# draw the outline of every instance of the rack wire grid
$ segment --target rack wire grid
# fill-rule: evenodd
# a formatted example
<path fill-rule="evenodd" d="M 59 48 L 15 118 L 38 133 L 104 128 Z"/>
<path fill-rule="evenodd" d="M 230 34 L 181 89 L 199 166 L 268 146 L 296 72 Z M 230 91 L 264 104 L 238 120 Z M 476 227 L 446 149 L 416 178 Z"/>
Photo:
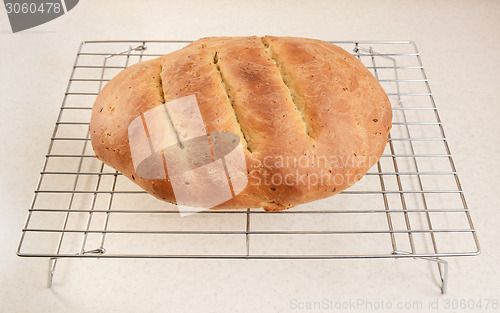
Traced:
<path fill-rule="evenodd" d="M 183 47 L 191 41 L 85 41 L 80 46 L 57 120 L 17 251 L 18 256 L 49 258 L 49 287 L 52 281 L 57 260 L 61 258 L 209 258 L 232 259 L 332 259 L 355 258 L 419 258 L 436 262 L 443 293 L 447 286 L 447 263 L 443 257 L 478 255 L 481 250 L 443 128 L 416 45 L 410 41 L 331 41 L 349 51 L 368 67 L 387 92 L 393 107 L 393 124 L 388 145 L 380 161 L 355 185 L 336 196 L 280 212 L 266 212 L 261 209 L 207 211 L 181 218 L 175 206 L 155 199 L 119 173 L 96 159 L 90 145 L 88 129 L 92 105 L 103 85 L 123 69 L 132 64 L 160 56 Z"/>

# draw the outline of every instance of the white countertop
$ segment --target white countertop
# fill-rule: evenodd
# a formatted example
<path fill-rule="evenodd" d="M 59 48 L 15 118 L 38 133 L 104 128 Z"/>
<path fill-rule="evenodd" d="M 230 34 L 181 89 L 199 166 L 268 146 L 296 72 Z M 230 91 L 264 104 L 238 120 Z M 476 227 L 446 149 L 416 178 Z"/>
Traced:
<path fill-rule="evenodd" d="M 323 311 L 293 309 L 293 303 L 328 299 L 345 302 L 361 299 L 374 302 L 421 301 L 424 309 L 403 311 L 425 312 L 429 301 L 440 300 L 440 312 L 447 312 L 444 307 L 446 299 L 483 300 L 483 309 L 487 299 L 500 300 L 498 225 L 500 219 L 498 188 L 499 179 L 500 89 L 500 56 L 500 1 L 440 1 L 417 1 L 410 3 L 399 1 L 362 2 L 358 1 L 217 1 L 182 1 L 167 3 L 163 1 L 103 1 L 83 0 L 68 14 L 31 30 L 12 34 L 4 8 L 0 11 L 1 77 L 0 91 L 3 121 L 0 125 L 2 140 L 0 195 L 2 214 L 0 222 L 0 311 L 5 312 L 254 312 Z M 52 289 L 46 287 L 47 259 L 18 258 L 15 253 L 27 212 L 79 43 L 84 40 L 133 39 L 196 39 L 205 35 L 287 35 L 332 40 L 412 40 L 417 43 L 445 129 L 482 247 L 481 256 L 449 259 L 449 293 L 441 296 L 437 287 L 435 265 L 421 260 L 270 260 L 93 260 L 64 259 L 58 264 Z M 349 312 L 369 311 L 362 306 Z"/>

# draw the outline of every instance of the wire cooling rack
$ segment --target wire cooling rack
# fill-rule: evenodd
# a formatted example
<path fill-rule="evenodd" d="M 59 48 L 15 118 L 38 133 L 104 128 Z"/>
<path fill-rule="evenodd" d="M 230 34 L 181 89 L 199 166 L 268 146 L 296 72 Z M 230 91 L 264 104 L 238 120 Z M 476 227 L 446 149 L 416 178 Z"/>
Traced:
<path fill-rule="evenodd" d="M 381 159 L 360 182 L 335 197 L 307 204 L 282 212 L 265 212 L 261 209 L 225 211 L 207 211 L 181 218 L 175 206 L 156 200 L 116 171 L 95 159 L 89 140 L 88 129 L 92 105 L 102 86 L 124 68 L 135 63 L 160 56 L 183 47 L 191 41 L 85 41 L 80 46 L 57 120 L 17 251 L 18 256 L 49 258 L 49 287 L 59 258 L 208 258 L 241 259 L 329 259 L 352 258 L 419 258 L 436 262 L 442 285 L 441 290 L 445 293 L 447 281 L 447 263 L 442 257 L 479 255 L 478 241 L 443 128 L 416 45 L 409 41 L 354 41 L 332 42 L 351 52 L 368 67 L 383 86 L 392 103 L 394 119 L 389 142 Z"/>

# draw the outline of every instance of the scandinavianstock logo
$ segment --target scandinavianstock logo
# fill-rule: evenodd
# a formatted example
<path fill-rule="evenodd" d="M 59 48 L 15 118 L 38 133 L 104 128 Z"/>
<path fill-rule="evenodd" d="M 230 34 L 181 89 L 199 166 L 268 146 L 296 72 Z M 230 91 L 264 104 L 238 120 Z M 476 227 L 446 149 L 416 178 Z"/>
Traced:
<path fill-rule="evenodd" d="M 142 178 L 149 179 L 169 179 L 181 216 L 199 212 L 216 206 L 234 197 L 243 191 L 248 183 L 246 162 L 243 147 L 238 135 L 228 132 L 215 132 L 207 133 L 195 94 L 164 103 L 144 113 L 132 120 L 128 127 L 129 144 L 134 168 L 137 175 Z"/>
<path fill-rule="evenodd" d="M 4 0 L 5 7 L 13 33 L 23 31 L 32 28 L 50 21 L 66 13 L 72 9 L 78 4 L 79 0 Z"/>

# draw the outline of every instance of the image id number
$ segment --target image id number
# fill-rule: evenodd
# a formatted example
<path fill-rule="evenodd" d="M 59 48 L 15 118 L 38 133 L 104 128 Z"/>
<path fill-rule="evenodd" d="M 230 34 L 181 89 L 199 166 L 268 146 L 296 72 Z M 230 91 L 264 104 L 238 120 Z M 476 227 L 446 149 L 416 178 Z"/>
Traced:
<path fill-rule="evenodd" d="M 11 3 L 9 2 L 5 4 L 6 8 L 8 14 L 12 13 L 17 14 L 21 13 L 22 14 L 47 13 L 61 13 L 62 8 L 60 3 L 39 3 L 41 4 L 24 2 L 25 3 Z"/>

